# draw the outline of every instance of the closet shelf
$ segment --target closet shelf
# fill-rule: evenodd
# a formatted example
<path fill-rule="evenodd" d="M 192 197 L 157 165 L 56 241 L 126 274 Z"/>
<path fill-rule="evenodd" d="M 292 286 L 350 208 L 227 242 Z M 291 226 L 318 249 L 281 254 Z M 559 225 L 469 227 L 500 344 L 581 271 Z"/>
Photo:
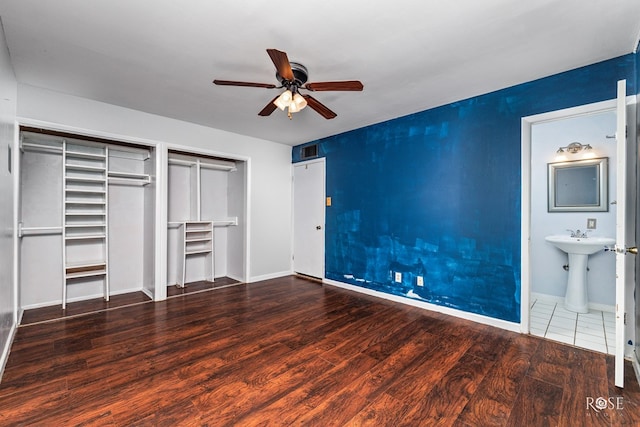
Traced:
<path fill-rule="evenodd" d="M 66 150 L 66 157 L 68 158 L 89 159 L 102 160 L 106 160 L 107 156 L 104 154 L 91 153 L 87 152 L 82 152 Z"/>
<path fill-rule="evenodd" d="M 97 178 L 92 177 L 88 177 L 82 176 L 84 177 L 65 176 L 65 181 L 72 182 L 96 183 L 103 183 L 105 182 L 105 178 L 101 177 Z"/>
<path fill-rule="evenodd" d="M 214 220 L 213 222 L 213 226 L 215 227 L 236 226 L 238 225 L 238 219 L 239 218 L 235 217 L 233 218 L 222 220 Z"/>
<path fill-rule="evenodd" d="M 65 236 L 65 240 L 69 241 L 74 240 L 97 240 L 104 239 L 106 238 L 106 234 L 102 233 L 103 234 L 99 234 L 91 233 L 92 234 L 86 233 L 88 234 L 67 235 Z"/>
<path fill-rule="evenodd" d="M 206 254 L 210 253 L 213 251 L 210 249 L 200 249 L 198 250 L 189 250 L 185 251 L 185 255 L 187 255 Z"/>
<path fill-rule="evenodd" d="M 207 242 L 211 241 L 211 237 L 202 237 L 200 238 L 187 238 L 185 241 L 185 243 L 190 243 L 203 242 Z"/>
<path fill-rule="evenodd" d="M 75 164 L 71 164 L 67 163 L 65 166 L 67 170 L 83 171 L 92 172 L 105 172 L 106 170 L 107 169 L 103 166 L 92 166 Z"/>
<path fill-rule="evenodd" d="M 180 223 L 180 240 L 181 252 L 180 263 L 178 267 L 181 274 L 177 284 L 178 287 L 184 287 L 186 279 L 186 272 L 187 258 L 193 255 L 204 255 L 205 269 L 206 280 L 213 281 L 215 276 L 214 271 L 214 260 L 213 251 L 214 247 L 213 240 L 213 225 L 211 221 L 185 221 Z"/>
<path fill-rule="evenodd" d="M 88 211 L 84 211 L 70 212 L 68 211 L 64 214 L 67 216 L 76 216 L 80 217 L 87 216 L 103 216 L 101 217 L 107 216 L 105 212 Z"/>
<path fill-rule="evenodd" d="M 150 175 L 146 174 L 136 173 L 125 172 L 113 171 L 109 171 L 108 174 L 109 177 L 127 178 L 132 179 L 148 179 Z"/>
<path fill-rule="evenodd" d="M 56 145 L 44 144 L 33 142 L 23 141 L 20 147 L 22 150 L 35 151 L 53 152 L 57 154 L 58 153 L 62 153 L 63 149 L 61 145 Z"/>
<path fill-rule="evenodd" d="M 106 201 L 92 200 L 67 200 L 66 199 L 65 204 L 70 205 L 106 205 Z"/>
<path fill-rule="evenodd" d="M 215 220 L 211 221 L 204 221 L 207 223 L 211 223 L 213 227 L 217 227 L 236 226 L 238 225 L 238 217 L 231 217 L 233 218 Z M 182 221 L 170 221 L 166 224 L 168 224 L 168 228 L 178 228 L 186 222 Z M 188 221 L 189 223 L 193 223 L 192 221 Z"/>
<path fill-rule="evenodd" d="M 100 260 L 91 262 L 77 263 L 67 264 L 65 270 L 65 277 L 68 279 L 81 278 L 95 276 L 102 276 L 107 274 L 106 265 L 105 261 Z"/>
<path fill-rule="evenodd" d="M 65 188 L 65 191 L 69 193 L 77 193 L 96 194 L 106 194 L 106 190 L 102 189 L 97 189 L 77 188 L 67 188 L 69 187 Z"/>
<path fill-rule="evenodd" d="M 148 185 L 151 181 L 150 175 L 146 174 L 132 173 L 126 172 L 108 171 L 108 181 L 110 182 L 126 184 L 139 185 Z"/>

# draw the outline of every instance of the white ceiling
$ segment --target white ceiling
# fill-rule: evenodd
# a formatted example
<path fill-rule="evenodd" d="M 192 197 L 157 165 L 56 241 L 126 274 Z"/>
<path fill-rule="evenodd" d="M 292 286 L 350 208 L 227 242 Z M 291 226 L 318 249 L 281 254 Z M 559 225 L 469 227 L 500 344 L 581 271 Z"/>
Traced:
<path fill-rule="evenodd" d="M 430 0 L 313 0 L 290 2 L 219 0 L 0 0 L 0 15 L 18 82 L 291 145 L 347 131 L 614 57 L 635 51 L 640 33 L 640 1 L 636 0 L 458 0 L 452 1 Z M 278 109 L 269 118 L 256 115 L 276 94 L 277 90 L 212 85 L 213 78 L 277 84 L 274 67 L 266 52 L 267 47 L 286 51 L 290 60 L 302 63 L 309 69 L 309 82 L 361 79 L 364 92 L 316 92 L 312 95 L 339 115 L 328 121 L 308 107 L 290 120 Z"/>

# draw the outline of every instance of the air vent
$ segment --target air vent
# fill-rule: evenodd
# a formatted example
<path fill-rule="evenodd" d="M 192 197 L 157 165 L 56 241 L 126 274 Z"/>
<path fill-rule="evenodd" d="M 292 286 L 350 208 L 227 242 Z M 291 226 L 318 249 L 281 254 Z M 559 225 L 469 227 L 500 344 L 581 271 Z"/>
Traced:
<path fill-rule="evenodd" d="M 318 145 L 316 144 L 312 144 L 314 145 L 309 145 L 301 148 L 301 159 L 307 159 L 314 158 L 318 157 Z"/>

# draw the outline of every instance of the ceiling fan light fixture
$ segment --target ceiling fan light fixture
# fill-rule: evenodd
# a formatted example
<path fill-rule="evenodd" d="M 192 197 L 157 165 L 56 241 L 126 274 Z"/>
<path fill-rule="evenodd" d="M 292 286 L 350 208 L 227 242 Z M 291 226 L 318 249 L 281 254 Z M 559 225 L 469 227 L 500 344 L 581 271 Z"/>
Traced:
<path fill-rule="evenodd" d="M 307 106 L 307 102 L 304 97 L 299 94 L 300 93 L 296 93 L 293 97 L 293 102 L 296 106 L 298 111 L 302 110 L 303 109 Z"/>
<path fill-rule="evenodd" d="M 281 109 L 283 112 L 285 108 L 289 106 L 292 101 L 293 97 L 291 91 L 287 89 L 287 90 L 282 93 L 273 103 L 280 109 Z"/>
<path fill-rule="evenodd" d="M 292 101 L 289 105 L 289 112 L 292 113 L 296 113 L 300 111 L 301 109 L 296 103 Z"/>

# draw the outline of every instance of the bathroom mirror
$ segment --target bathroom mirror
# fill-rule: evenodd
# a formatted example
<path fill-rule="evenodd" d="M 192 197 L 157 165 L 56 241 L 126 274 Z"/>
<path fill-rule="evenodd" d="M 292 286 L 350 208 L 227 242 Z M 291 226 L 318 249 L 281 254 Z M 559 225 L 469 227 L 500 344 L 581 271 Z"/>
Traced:
<path fill-rule="evenodd" d="M 608 173 L 608 158 L 589 159 L 552 163 L 548 163 L 548 212 L 585 212 L 608 211 L 608 185 L 607 181 Z"/>

